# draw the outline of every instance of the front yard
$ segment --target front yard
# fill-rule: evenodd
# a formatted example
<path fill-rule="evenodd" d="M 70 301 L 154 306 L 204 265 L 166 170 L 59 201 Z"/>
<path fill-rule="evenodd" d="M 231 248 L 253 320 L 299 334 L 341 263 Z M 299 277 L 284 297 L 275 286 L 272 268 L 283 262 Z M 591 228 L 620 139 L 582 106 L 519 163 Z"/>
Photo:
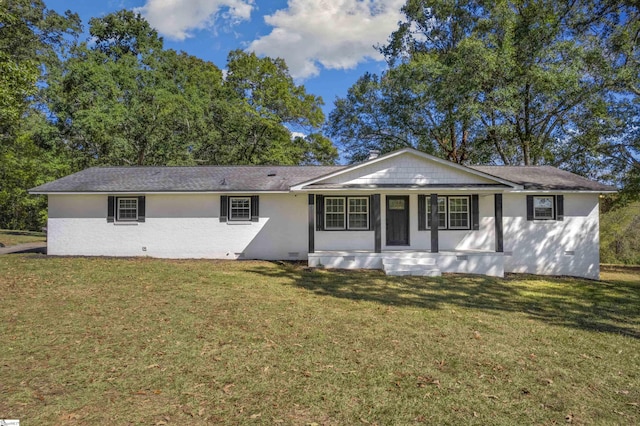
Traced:
<path fill-rule="evenodd" d="M 48 257 L 40 255 L 13 255 L 0 257 L 0 343 L 0 418 L 20 418 L 24 424 L 325 424 L 640 424 L 640 270 L 612 269 L 603 272 L 603 282 L 564 278 L 545 279 L 532 276 L 511 276 L 505 279 L 468 276 L 447 276 L 436 279 L 389 277 L 378 271 L 358 272 L 310 270 L 300 265 L 263 262 L 185 261 Z"/>

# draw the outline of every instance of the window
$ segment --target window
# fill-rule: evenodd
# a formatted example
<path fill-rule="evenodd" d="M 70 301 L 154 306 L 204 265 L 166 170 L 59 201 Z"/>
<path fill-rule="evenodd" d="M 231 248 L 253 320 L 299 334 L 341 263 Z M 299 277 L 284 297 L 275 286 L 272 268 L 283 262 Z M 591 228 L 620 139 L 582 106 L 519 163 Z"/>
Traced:
<path fill-rule="evenodd" d="M 369 210 L 369 197 L 324 197 L 324 225 L 322 229 L 327 230 L 369 230 L 369 223 L 370 219 Z"/>
<path fill-rule="evenodd" d="M 448 201 L 449 203 L 449 229 L 469 229 L 469 197 L 449 197 Z"/>
<path fill-rule="evenodd" d="M 145 222 L 145 196 L 139 196 L 135 197 L 131 196 L 122 197 L 112 196 L 107 196 L 107 210 L 106 219 L 108 223 L 121 222 Z"/>
<path fill-rule="evenodd" d="M 220 208 L 219 221 L 222 222 L 235 221 L 240 222 L 244 221 L 259 222 L 259 196 L 255 195 L 249 196 L 235 196 L 220 195 Z"/>
<path fill-rule="evenodd" d="M 345 229 L 345 208 L 344 204 L 345 202 L 345 198 L 327 197 L 325 199 L 325 229 L 330 230 L 336 230 Z"/>
<path fill-rule="evenodd" d="M 348 198 L 348 229 L 357 230 L 365 230 L 369 228 L 369 208 L 368 210 L 369 201 L 368 197 L 355 197 L 351 198 Z"/>
<path fill-rule="evenodd" d="M 250 197 L 230 197 L 229 202 L 229 220 L 243 221 L 247 221 L 251 220 L 251 201 Z"/>
<path fill-rule="evenodd" d="M 446 197 L 438 197 L 438 229 L 446 229 L 447 227 L 446 201 Z M 426 198 L 426 207 L 427 215 L 426 219 L 427 223 L 427 229 L 431 229 L 431 205 L 430 198 Z"/>
<path fill-rule="evenodd" d="M 554 196 L 533 196 L 533 214 L 534 220 L 554 220 Z"/>
<path fill-rule="evenodd" d="M 447 230 L 479 230 L 479 197 L 477 194 L 467 195 L 450 196 L 444 195 L 437 197 L 438 229 Z M 431 216 L 431 194 L 418 194 L 418 230 L 427 230 L 432 229 Z"/>
<path fill-rule="evenodd" d="M 117 221 L 138 221 L 138 198 L 117 198 Z"/>

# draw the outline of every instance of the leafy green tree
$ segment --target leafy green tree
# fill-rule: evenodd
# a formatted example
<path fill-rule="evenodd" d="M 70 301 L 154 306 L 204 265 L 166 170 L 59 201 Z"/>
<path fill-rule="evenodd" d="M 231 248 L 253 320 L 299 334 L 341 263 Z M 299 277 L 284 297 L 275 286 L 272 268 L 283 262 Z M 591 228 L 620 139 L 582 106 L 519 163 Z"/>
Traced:
<path fill-rule="evenodd" d="M 605 7 L 603 30 L 605 43 L 616 73 L 616 98 L 613 103 L 614 107 L 609 109 L 613 118 L 609 117 L 609 136 L 601 146 L 600 152 L 609 163 L 606 168 L 623 183 L 623 190 L 619 201 L 624 204 L 632 200 L 640 199 L 640 7 L 636 1 L 612 1 Z"/>
<path fill-rule="evenodd" d="M 162 165 L 169 164 L 190 164 L 194 162 L 193 154 L 200 137 L 206 137 L 205 110 L 207 96 L 221 87 L 222 74 L 214 65 L 183 54 L 164 50 L 162 40 L 141 16 L 129 11 L 122 11 L 102 17 L 90 20 L 90 33 L 94 43 L 83 42 L 76 46 L 57 85 L 53 108 L 58 118 L 58 122 L 71 150 L 77 153 L 77 168 L 98 164 Z"/>
<path fill-rule="evenodd" d="M 195 154 L 197 159 L 208 163 L 221 164 L 298 164 L 310 161 L 325 162 L 337 158 L 337 150 L 326 140 L 313 135 L 310 143 L 293 138 L 290 129 L 304 130 L 308 133 L 316 133 L 325 118 L 321 109 L 323 99 L 307 93 L 304 87 L 295 84 L 283 59 L 259 58 L 255 54 L 236 50 L 228 55 L 227 74 L 223 84 L 223 96 L 212 103 L 212 124 L 218 133 L 220 139 L 201 144 Z"/>
<path fill-rule="evenodd" d="M 355 146 L 357 136 L 364 136 L 368 148 L 377 146 L 385 151 L 399 145 L 409 145 L 458 162 L 493 162 L 507 164 L 559 164 L 588 173 L 593 172 L 600 142 L 608 133 L 602 121 L 613 98 L 610 90 L 616 76 L 602 41 L 591 28 L 602 29 L 602 19 L 611 12 L 611 6 L 589 1 L 565 2 L 546 1 L 530 2 L 408 0 L 403 9 L 406 19 L 391 36 L 387 45 L 381 48 L 391 67 L 381 78 L 365 76 L 353 86 L 346 99 L 339 100 L 329 120 L 330 134 L 338 140 L 355 159 L 361 159 L 364 153 Z"/>
<path fill-rule="evenodd" d="M 60 153 L 55 135 L 43 131 L 44 127 L 51 129 L 43 120 L 43 102 L 38 85 L 43 86 L 47 84 L 49 77 L 57 72 L 61 57 L 68 45 L 66 37 L 73 37 L 80 30 L 79 17 L 71 12 L 61 15 L 47 9 L 41 0 L 5 0 L 0 3 L 0 228 L 27 229 L 39 229 L 46 216 L 46 200 L 42 197 L 31 197 L 25 192 L 28 188 L 65 174 L 64 159 Z"/>
<path fill-rule="evenodd" d="M 381 78 L 375 74 L 365 73 L 348 91 L 347 96 L 336 100 L 334 110 L 330 113 L 327 125 L 327 132 L 333 138 L 339 141 L 350 163 L 363 161 L 368 157 L 370 150 L 378 150 L 385 153 L 406 147 L 412 147 L 427 152 L 433 153 L 433 146 L 420 136 L 428 132 L 410 124 L 414 102 L 409 99 L 397 102 L 390 101 L 399 96 L 395 93 L 400 91 L 402 87 L 394 85 L 395 81 L 390 79 L 385 73 Z M 407 99 L 412 94 L 405 89 Z"/>

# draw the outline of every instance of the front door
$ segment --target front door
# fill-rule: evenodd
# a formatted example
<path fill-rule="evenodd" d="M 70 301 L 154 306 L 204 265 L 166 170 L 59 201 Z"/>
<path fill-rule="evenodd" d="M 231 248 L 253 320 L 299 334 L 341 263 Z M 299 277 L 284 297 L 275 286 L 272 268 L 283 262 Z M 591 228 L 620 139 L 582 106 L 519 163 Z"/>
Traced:
<path fill-rule="evenodd" d="M 386 196 L 386 246 L 409 246 L 409 196 Z"/>

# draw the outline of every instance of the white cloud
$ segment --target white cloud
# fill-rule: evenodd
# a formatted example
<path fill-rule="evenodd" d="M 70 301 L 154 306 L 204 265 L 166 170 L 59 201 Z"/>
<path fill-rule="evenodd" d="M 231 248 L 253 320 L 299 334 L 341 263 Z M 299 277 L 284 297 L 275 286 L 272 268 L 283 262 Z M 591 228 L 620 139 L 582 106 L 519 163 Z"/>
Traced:
<path fill-rule="evenodd" d="M 152 26 L 162 35 L 175 40 L 183 40 L 192 36 L 190 31 L 212 27 L 217 20 L 221 19 L 232 24 L 249 19 L 254 6 L 254 0 L 146 0 L 145 5 L 134 10 L 143 15 Z"/>
<path fill-rule="evenodd" d="M 406 0 L 288 0 L 288 9 L 278 10 L 273 14 L 264 17 L 266 23 L 274 28 L 271 33 L 253 41 L 247 49 L 261 55 L 284 58 L 288 65 L 292 76 L 299 79 L 309 78 L 320 73 L 320 65 L 326 69 L 351 69 L 367 59 L 381 60 L 383 56 L 372 46 L 385 43 L 392 32 L 397 29 L 398 22 L 403 18 L 400 9 Z"/>

